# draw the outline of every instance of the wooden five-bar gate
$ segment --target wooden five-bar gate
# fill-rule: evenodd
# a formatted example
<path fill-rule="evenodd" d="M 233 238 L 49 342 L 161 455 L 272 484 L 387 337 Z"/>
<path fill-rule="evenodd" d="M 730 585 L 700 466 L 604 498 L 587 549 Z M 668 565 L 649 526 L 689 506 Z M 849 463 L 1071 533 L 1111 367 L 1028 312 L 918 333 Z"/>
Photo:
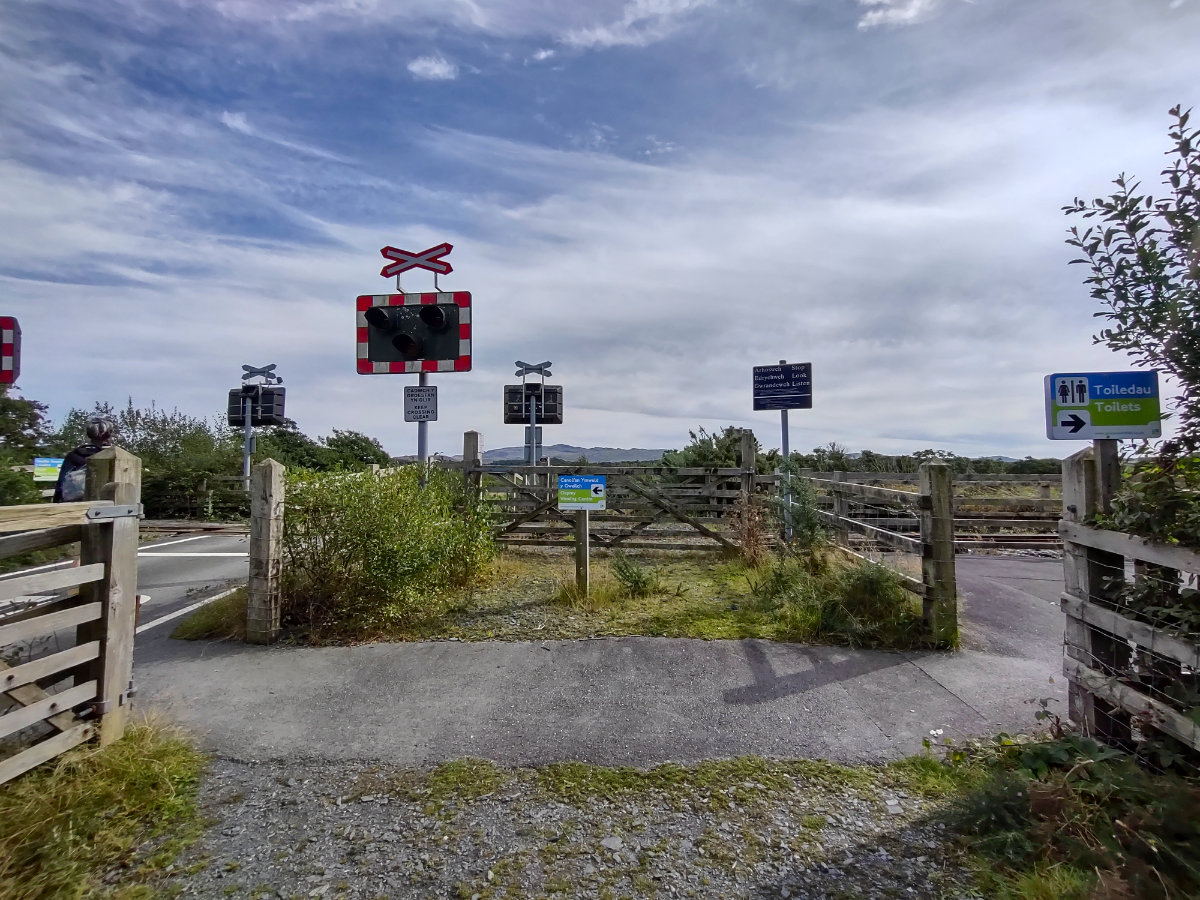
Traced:
<path fill-rule="evenodd" d="M 108 447 L 88 461 L 87 502 L 0 507 L 0 559 L 77 543 L 81 546 L 78 565 L 48 569 L 0 581 L 0 784 L 94 737 L 104 746 L 123 736 L 128 712 L 137 602 L 136 593 L 141 460 L 122 450 Z"/>
<path fill-rule="evenodd" d="M 595 547 L 605 549 L 709 550 L 738 549 L 731 518 L 740 498 L 751 498 L 756 490 L 753 437 L 747 433 L 743 441 L 741 459 L 748 461 L 736 467 L 607 466 L 601 465 L 566 466 L 482 465 L 477 433 L 468 432 L 464 448 L 463 472 L 496 506 L 503 515 L 495 532 L 500 543 L 523 546 L 566 546 L 574 541 L 575 516 L 557 510 L 557 480 L 559 475 L 582 474 L 607 476 L 606 510 L 590 514 L 589 536 Z"/>

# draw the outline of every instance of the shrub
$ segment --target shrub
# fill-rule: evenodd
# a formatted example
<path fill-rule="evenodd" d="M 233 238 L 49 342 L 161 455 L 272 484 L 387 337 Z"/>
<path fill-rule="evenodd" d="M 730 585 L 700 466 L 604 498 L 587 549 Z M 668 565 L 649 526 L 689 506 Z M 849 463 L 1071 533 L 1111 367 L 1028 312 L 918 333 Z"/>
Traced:
<path fill-rule="evenodd" d="M 444 611 L 447 589 L 470 583 L 494 554 L 490 517 L 485 501 L 476 498 L 457 473 L 432 468 L 422 486 L 418 466 L 377 473 L 295 473 L 288 476 L 284 535 L 283 624 L 353 635 L 372 635 L 406 627 L 421 617 Z"/>
<path fill-rule="evenodd" d="M 634 598 L 642 598 L 662 591 L 662 582 L 657 572 L 631 559 L 623 553 L 617 551 L 612 558 L 611 571 L 627 595 Z"/>
<path fill-rule="evenodd" d="M 864 561 L 835 569 L 821 553 L 804 556 L 792 556 L 777 560 L 764 570 L 758 579 L 750 578 L 751 591 L 762 608 L 776 612 L 784 624 L 784 635 L 796 641 L 820 641 L 857 646 L 903 648 L 921 645 L 928 640 L 914 599 L 903 587 L 897 574 L 884 566 Z"/>

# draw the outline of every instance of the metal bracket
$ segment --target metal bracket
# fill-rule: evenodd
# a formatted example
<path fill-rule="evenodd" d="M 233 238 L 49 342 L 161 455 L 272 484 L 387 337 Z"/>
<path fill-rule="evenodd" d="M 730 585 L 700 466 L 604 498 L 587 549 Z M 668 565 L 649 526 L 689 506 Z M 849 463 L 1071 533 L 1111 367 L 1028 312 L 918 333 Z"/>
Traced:
<path fill-rule="evenodd" d="M 102 716 L 112 711 L 112 701 L 106 699 L 104 700 L 97 700 L 92 702 L 91 707 L 93 715 Z"/>
<path fill-rule="evenodd" d="M 130 517 L 144 517 L 143 504 L 130 504 L 128 505 L 100 506 L 88 508 L 86 515 L 89 520 L 103 520 Z"/>

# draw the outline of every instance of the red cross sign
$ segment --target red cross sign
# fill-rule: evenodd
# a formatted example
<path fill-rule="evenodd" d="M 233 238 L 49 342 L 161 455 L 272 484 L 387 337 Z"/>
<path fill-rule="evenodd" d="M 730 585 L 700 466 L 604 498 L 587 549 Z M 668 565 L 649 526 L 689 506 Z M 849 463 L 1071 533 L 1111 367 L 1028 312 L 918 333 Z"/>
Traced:
<path fill-rule="evenodd" d="M 439 258 L 452 251 L 452 245 L 447 242 L 416 253 L 387 246 L 380 251 L 384 258 L 398 261 L 384 266 L 379 274 L 384 277 L 392 277 L 410 269 L 423 268 L 438 274 L 447 274 L 453 271 L 451 264 Z"/>

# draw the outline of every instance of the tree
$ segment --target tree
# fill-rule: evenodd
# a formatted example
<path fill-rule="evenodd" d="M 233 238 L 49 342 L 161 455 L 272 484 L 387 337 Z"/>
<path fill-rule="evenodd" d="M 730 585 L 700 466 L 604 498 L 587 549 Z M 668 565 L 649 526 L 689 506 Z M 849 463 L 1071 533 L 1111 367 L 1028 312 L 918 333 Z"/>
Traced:
<path fill-rule="evenodd" d="M 331 464 L 351 468 L 374 464 L 384 466 L 390 465 L 391 459 L 378 440 L 355 431 L 334 429 L 333 434 L 325 438 L 323 443 L 332 456 Z"/>
<path fill-rule="evenodd" d="M 662 465 L 669 467 L 688 467 L 711 466 L 730 468 L 738 466 L 742 429 L 732 426 L 725 426 L 720 432 L 709 433 L 702 426 L 698 432 L 689 431 L 690 443 L 682 449 L 669 451 L 663 455 Z M 779 465 L 779 451 L 773 450 L 762 452 L 755 438 L 756 468 L 759 473 L 764 474 L 771 472 Z"/>
<path fill-rule="evenodd" d="M 36 401 L 10 395 L 9 385 L 0 385 L 0 450 L 22 459 L 24 464 L 30 464 L 47 440 L 49 424 L 46 405 Z"/>
<path fill-rule="evenodd" d="M 1117 189 L 1108 196 L 1087 201 L 1077 198 L 1063 210 L 1066 214 L 1100 221 L 1094 225 L 1070 227 L 1067 243 L 1084 254 L 1070 263 L 1088 265 L 1092 274 L 1084 281 L 1091 286 L 1091 296 L 1106 307 L 1093 315 L 1108 320 L 1093 340 L 1132 355 L 1138 365 L 1162 369 L 1179 384 L 1183 392 L 1174 399 L 1180 425 L 1176 440 L 1163 445 L 1163 455 L 1170 456 L 1200 450 L 1200 130 L 1189 127 L 1190 112 L 1176 106 L 1168 112 L 1175 120 L 1168 133 L 1174 145 L 1166 154 L 1172 161 L 1161 173 L 1168 193 L 1160 198 L 1141 193 L 1141 184 L 1122 173 L 1113 181 Z"/>

